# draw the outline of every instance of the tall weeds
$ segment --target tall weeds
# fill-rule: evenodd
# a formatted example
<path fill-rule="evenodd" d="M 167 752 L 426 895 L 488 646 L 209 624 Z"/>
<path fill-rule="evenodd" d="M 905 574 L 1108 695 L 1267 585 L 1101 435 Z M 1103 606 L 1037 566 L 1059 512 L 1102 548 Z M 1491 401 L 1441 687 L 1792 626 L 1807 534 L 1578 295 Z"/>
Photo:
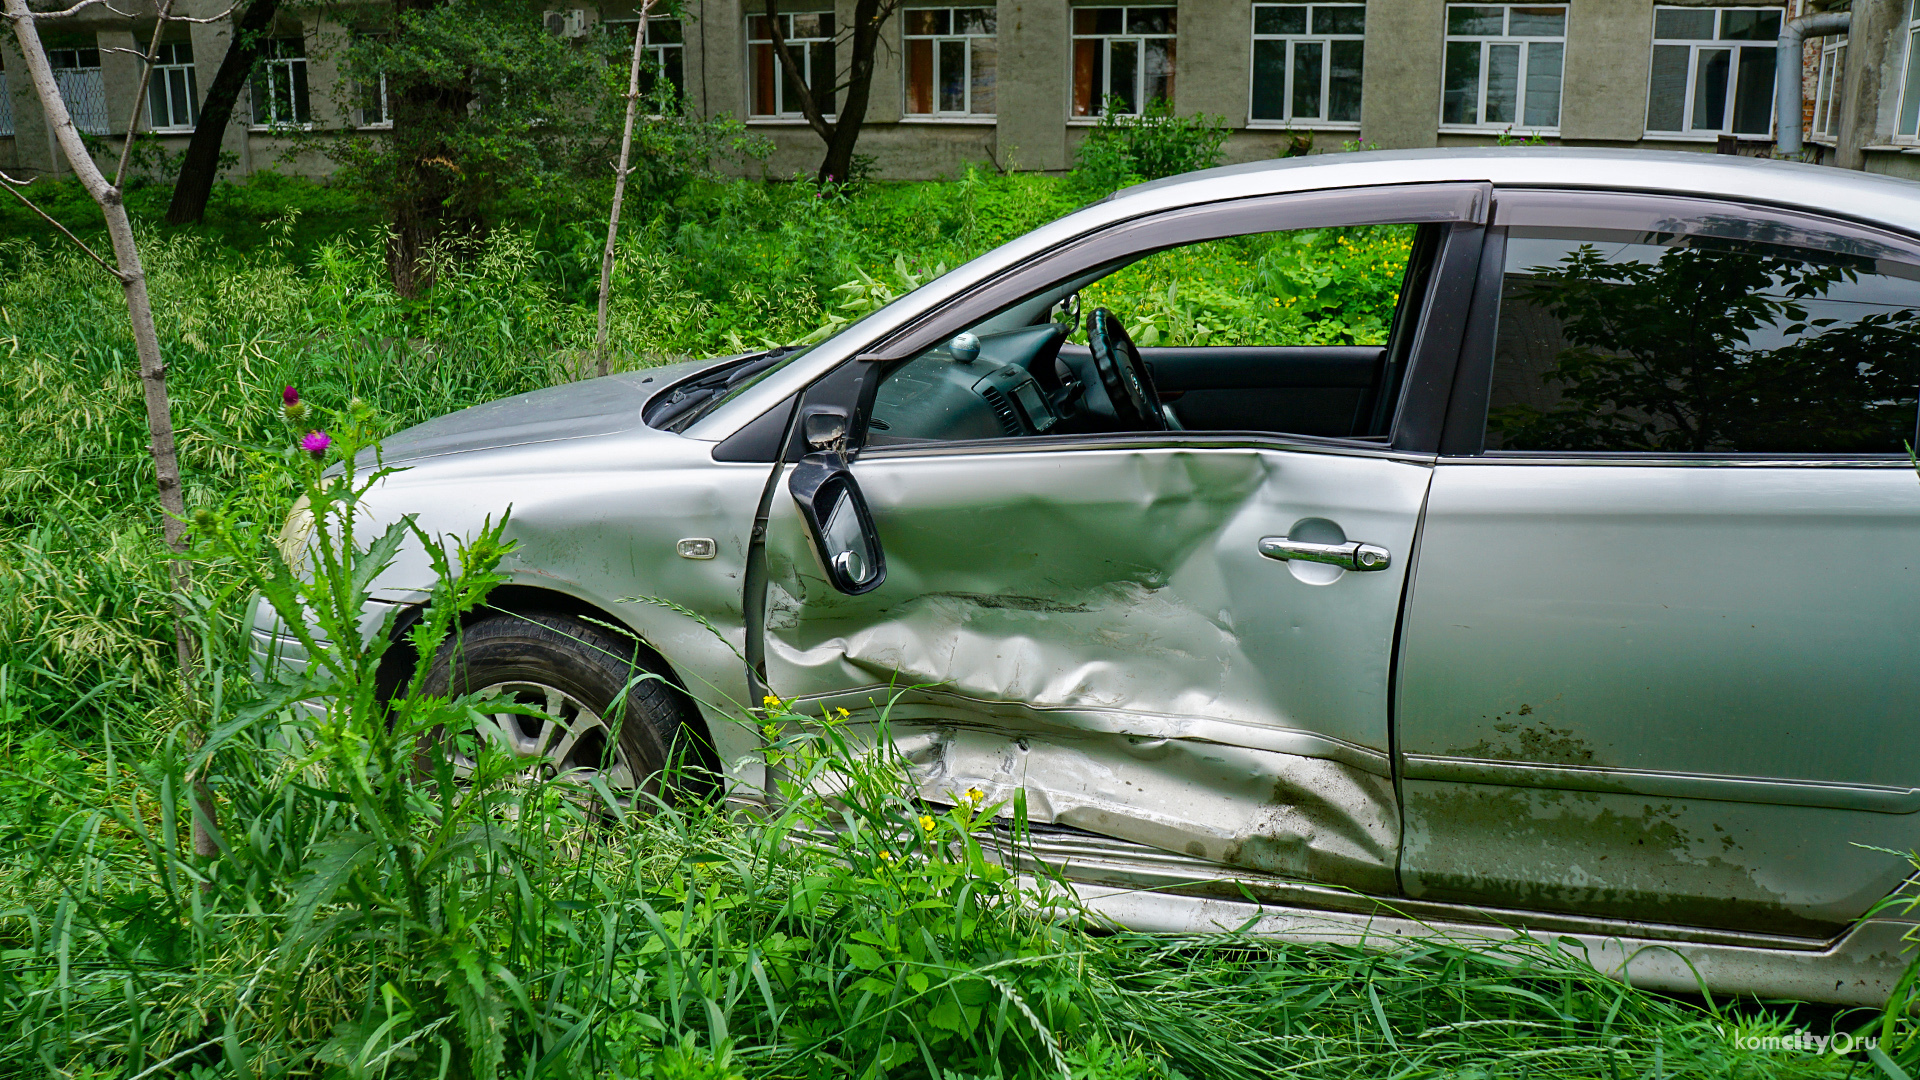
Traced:
<path fill-rule="evenodd" d="M 365 581 L 400 541 L 443 553 L 433 618 L 410 632 L 429 658 L 492 583 L 499 529 L 450 543 L 405 531 L 349 536 L 361 476 L 323 477 L 279 415 L 280 387 L 298 384 L 345 448 L 451 409 L 573 377 L 592 324 L 573 289 L 583 277 L 552 232 L 502 233 L 418 303 L 392 296 L 371 240 L 337 239 L 296 260 L 286 231 L 255 255 L 235 256 L 180 237 L 148 242 L 159 323 L 174 361 L 201 574 L 192 607 L 208 666 L 193 703 L 165 695 L 165 558 L 144 509 L 143 438 L 113 289 L 73 259 L 17 243 L 0 254 L 0 429 L 0 1075 L 237 1077 L 1096 1078 L 1351 1076 L 1561 1077 L 1842 1075 L 1848 1061 L 1742 1050 L 1734 1037 L 1789 1031 L 1792 1013 L 1692 1005 L 1629 990 L 1547 942 L 1475 950 L 1443 942 L 1406 952 L 1260 941 L 1236 934 L 1173 938 L 1129 934 L 1084 918 L 1045 874 L 1022 876 L 1023 813 L 961 791 L 924 801 L 883 735 L 775 707 L 767 754 L 787 781 L 776 797 L 637 805 L 577 779 L 532 776 L 481 738 L 500 706 L 412 693 L 389 712 L 373 694 L 383 635 L 359 646 Z M 812 330 L 849 279 L 918 275 L 1038 223 L 1057 184 L 980 177 L 898 192 L 889 205 L 812 189 L 719 193 L 710 213 L 658 214 L 623 247 L 613 336 L 635 362 Z M 312 636 L 306 667 L 255 679 L 239 614 L 256 592 Z M 220 854 L 198 860 L 186 841 L 190 776 L 207 776 L 220 801 Z M 273 541 L 289 503 L 304 494 L 320 523 L 306 572 L 285 565 Z M 188 709 L 214 723 L 198 750 L 175 734 Z M 437 750 L 451 738 L 474 765 L 455 771 Z M 895 249 L 927 260 L 893 267 Z"/>

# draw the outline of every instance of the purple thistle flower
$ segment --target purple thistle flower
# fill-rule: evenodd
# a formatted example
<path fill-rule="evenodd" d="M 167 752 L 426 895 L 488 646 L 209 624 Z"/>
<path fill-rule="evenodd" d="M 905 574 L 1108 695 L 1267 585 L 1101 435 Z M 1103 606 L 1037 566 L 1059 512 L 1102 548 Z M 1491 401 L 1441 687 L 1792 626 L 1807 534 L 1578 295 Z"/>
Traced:
<path fill-rule="evenodd" d="M 332 441 L 327 432 L 316 430 L 309 433 L 302 438 L 299 445 L 301 449 L 307 452 L 317 461 L 322 461 Z"/>
<path fill-rule="evenodd" d="M 307 414 L 307 407 L 300 399 L 299 393 L 294 386 L 286 386 L 282 392 L 283 405 L 282 410 L 287 422 L 294 424 L 300 424 L 305 418 Z"/>
<path fill-rule="evenodd" d="M 283 404 L 290 407 L 300 404 L 300 396 L 298 390 L 294 387 L 290 385 L 284 388 L 282 392 Z"/>

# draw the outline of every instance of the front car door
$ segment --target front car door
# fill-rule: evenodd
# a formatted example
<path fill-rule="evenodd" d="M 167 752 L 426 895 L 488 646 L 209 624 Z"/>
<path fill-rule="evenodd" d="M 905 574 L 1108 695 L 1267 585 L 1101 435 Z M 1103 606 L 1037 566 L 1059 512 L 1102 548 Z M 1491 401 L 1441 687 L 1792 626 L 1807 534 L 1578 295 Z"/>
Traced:
<path fill-rule="evenodd" d="M 1402 880 L 1410 897 L 1809 938 L 1830 936 L 1899 884 L 1906 862 L 1873 847 L 1910 851 L 1920 839 L 1920 766 L 1906 750 L 1920 720 L 1920 489 L 1904 447 L 1914 439 L 1920 367 L 1920 247 L 1905 237 L 1775 209 L 1677 198 L 1542 191 L 1499 192 L 1461 372 L 1429 501 L 1405 625 L 1397 720 L 1407 825 Z"/>
<path fill-rule="evenodd" d="M 1284 882 L 1316 882 L 1376 893 L 1394 893 L 1399 821 L 1389 759 L 1388 686 L 1394 628 L 1438 429 L 1438 369 L 1450 369 L 1461 330 L 1487 192 L 1483 185 L 1431 185 L 1248 200 L 1138 224 L 984 290 L 986 297 L 888 347 L 859 408 L 867 442 L 852 468 L 869 501 L 885 552 L 887 579 L 876 591 L 853 597 L 831 591 L 784 506 L 769 528 L 768 668 L 771 686 L 812 712 L 823 706 L 887 713 L 893 735 L 921 764 L 924 795 L 941 801 L 974 786 L 999 799 L 1024 788 L 1031 818 L 1121 843 L 1081 843 L 1076 871 L 1097 876 L 1102 861 L 1125 856 L 1131 883 L 1219 878 L 1221 864 Z M 1410 268 L 1387 341 L 1314 348 L 1263 343 L 1150 349 L 1178 424 L 1183 393 L 1271 398 L 1271 430 L 1111 431 L 1084 413 L 1033 423 L 1051 389 L 1027 386 L 999 360 L 1033 366 L 1019 351 L 1048 346 L 1047 313 L 1071 292 L 1097 302 L 1109 272 L 1159 249 L 1176 262 L 1201 241 L 1247 242 L 1281 232 L 1409 222 Z M 1270 556 L 1279 540 L 1330 546 L 1363 541 L 1385 554 L 1368 570 Z M 1086 350 L 1058 341 L 1057 382 L 1091 384 Z M 979 356 L 944 344 L 959 329 L 977 334 Z M 1222 406 L 1203 397 L 1190 417 L 1201 424 Z"/>

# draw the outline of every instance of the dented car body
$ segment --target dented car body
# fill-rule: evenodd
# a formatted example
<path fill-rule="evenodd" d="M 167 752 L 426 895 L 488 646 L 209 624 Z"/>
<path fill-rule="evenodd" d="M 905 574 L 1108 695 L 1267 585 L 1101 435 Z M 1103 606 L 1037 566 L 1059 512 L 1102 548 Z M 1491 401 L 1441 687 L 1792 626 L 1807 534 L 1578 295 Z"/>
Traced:
<path fill-rule="evenodd" d="M 371 512 L 457 536 L 512 507 L 503 610 L 579 612 L 632 630 L 699 707 L 722 762 L 751 761 L 757 732 L 732 720 L 760 689 L 887 724 L 932 799 L 1024 791 L 1039 850 L 1116 919 L 1149 930 L 1255 929 L 1309 939 L 1533 933 L 1568 938 L 1640 984 L 1879 1003 L 1901 973 L 1907 915 L 1874 907 L 1910 884 L 1903 852 L 1920 846 L 1920 766 L 1902 751 L 1920 718 L 1920 487 L 1901 443 L 1914 439 L 1920 346 L 1920 185 L 1809 167 L 1698 155 L 1567 150 L 1351 154 L 1224 168 L 1130 189 L 967 264 L 812 347 L 619 375 L 481 406 L 393 437 Z M 1135 347 L 1112 312 L 1080 315 L 1087 285 L 1154 253 L 1259 233 L 1399 227 L 1408 265 L 1383 344 Z M 381 579 L 383 604 L 419 605 L 428 562 L 408 552 Z M 839 487 L 796 501 L 785 486 L 805 461 Z"/>

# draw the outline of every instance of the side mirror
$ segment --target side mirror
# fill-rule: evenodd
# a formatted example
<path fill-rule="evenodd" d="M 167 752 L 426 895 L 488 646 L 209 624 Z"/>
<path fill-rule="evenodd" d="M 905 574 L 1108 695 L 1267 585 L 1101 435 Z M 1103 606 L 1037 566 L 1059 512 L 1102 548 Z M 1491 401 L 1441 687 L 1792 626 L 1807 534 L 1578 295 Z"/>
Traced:
<path fill-rule="evenodd" d="M 812 453 L 796 465 L 788 486 L 807 528 L 809 539 L 831 585 L 843 594 L 858 595 L 876 589 L 885 579 L 885 560 L 868 505 L 844 459 L 837 452 Z"/>

